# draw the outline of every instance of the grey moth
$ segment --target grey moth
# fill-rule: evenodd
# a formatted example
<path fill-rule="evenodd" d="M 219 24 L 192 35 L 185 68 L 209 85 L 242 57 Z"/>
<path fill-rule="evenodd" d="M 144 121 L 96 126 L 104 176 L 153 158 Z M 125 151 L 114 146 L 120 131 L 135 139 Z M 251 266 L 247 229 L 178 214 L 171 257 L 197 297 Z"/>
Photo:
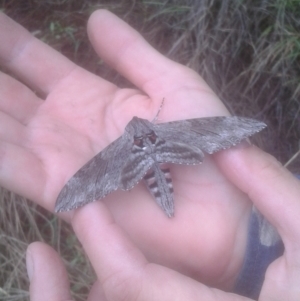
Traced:
<path fill-rule="evenodd" d="M 144 179 L 149 190 L 158 204 L 169 218 L 174 215 L 174 199 L 172 182 L 169 169 L 161 168 L 161 163 L 167 163 L 193 165 L 200 164 L 204 158 L 204 154 L 212 154 L 235 145 L 265 128 L 266 124 L 249 118 L 237 117 L 220 117 L 199 118 L 155 124 L 147 120 L 135 117 L 125 127 L 124 134 L 110 144 L 79 169 L 63 188 L 58 196 L 55 207 L 56 212 L 68 211 L 82 206 L 86 204 L 103 198 L 110 193 L 118 189 L 125 190 L 130 190 L 139 182 Z"/>

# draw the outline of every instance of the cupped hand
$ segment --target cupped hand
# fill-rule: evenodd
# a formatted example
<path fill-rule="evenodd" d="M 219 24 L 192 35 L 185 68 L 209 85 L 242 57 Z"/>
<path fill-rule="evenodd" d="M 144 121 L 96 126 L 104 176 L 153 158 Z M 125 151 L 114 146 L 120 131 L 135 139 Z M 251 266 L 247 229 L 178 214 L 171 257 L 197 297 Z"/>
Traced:
<path fill-rule="evenodd" d="M 95 270 L 98 279 L 93 285 L 87 300 L 116 301 L 128 301 L 181 300 L 192 301 L 196 300 L 211 301 L 245 301 L 250 299 L 206 286 L 173 270 L 149 262 L 140 251 L 130 240 L 124 231 L 115 223 L 110 211 L 100 202 L 96 202 L 74 213 L 74 230 L 84 247 Z M 280 301 L 284 300 L 295 301 L 300 300 L 300 288 L 299 284 L 300 274 L 299 262 L 300 258 L 300 235 L 299 226 L 300 204 L 300 182 L 296 179 L 270 156 L 255 147 L 236 148 L 230 152 L 222 152 L 216 156 L 221 168 L 237 187 L 244 191 L 261 211 L 276 227 L 282 237 L 285 247 L 285 253 L 273 262 L 267 270 L 261 292 L 258 301 Z M 30 291 L 31 301 L 42 300 L 46 301 L 71 300 L 67 275 L 66 271 L 59 256 L 54 250 L 42 243 L 35 243 L 29 246 L 27 253 L 27 264 L 30 281 Z M 229 171 L 228 166 L 232 167 Z"/>
<path fill-rule="evenodd" d="M 138 33 L 114 15 L 104 10 L 94 12 L 88 23 L 88 33 L 95 50 L 104 61 L 133 83 L 138 89 L 123 89 L 79 67 L 57 52 L 32 36 L 22 27 L 4 15 L 0 13 L 0 63 L 28 86 L 5 74 L 0 72 L 0 181 L 1 185 L 32 200 L 53 212 L 57 195 L 66 182 L 81 166 L 115 139 L 121 135 L 125 126 L 134 115 L 151 121 L 156 114 L 164 97 L 165 102 L 158 120 L 164 122 L 181 119 L 228 114 L 224 106 L 199 75 L 193 71 L 166 58 L 153 49 Z M 129 192 L 114 192 L 103 200 L 111 212 L 117 224 L 124 229 L 135 244 L 151 262 L 158 263 L 214 286 L 228 288 L 232 285 L 242 263 L 245 248 L 247 225 L 251 205 L 246 195 L 228 181 L 211 158 L 207 157 L 201 166 L 171 166 L 175 194 L 175 217 L 169 220 L 156 204 L 142 182 Z M 79 228 L 84 219 L 73 219 L 73 226 Z M 65 219 L 72 219 L 73 213 L 64 215 Z M 45 95 L 43 99 L 36 95 Z"/>

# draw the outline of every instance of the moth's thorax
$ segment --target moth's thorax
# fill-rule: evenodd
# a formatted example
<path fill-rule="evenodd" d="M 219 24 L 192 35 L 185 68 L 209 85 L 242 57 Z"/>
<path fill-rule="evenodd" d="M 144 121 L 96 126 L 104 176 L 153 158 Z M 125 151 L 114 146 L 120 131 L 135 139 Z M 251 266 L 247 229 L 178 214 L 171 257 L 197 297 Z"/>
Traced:
<path fill-rule="evenodd" d="M 133 117 L 133 118 L 128 124 L 125 129 L 125 130 L 133 139 L 133 149 L 134 149 L 138 152 L 143 152 L 146 154 L 150 154 L 155 152 L 155 148 L 157 141 L 158 138 L 156 133 L 155 133 L 153 125 L 150 121 L 136 117 Z"/>

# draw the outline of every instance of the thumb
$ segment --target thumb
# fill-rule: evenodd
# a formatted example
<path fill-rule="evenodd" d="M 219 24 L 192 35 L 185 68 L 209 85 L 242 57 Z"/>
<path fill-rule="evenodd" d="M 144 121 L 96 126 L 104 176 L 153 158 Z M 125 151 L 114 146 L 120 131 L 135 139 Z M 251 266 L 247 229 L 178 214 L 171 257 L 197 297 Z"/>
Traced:
<path fill-rule="evenodd" d="M 30 280 L 30 301 L 64 301 L 71 300 L 71 297 L 69 289 L 69 283 L 65 267 L 58 255 L 50 246 L 40 242 L 36 242 L 29 245 L 26 255 L 26 260 L 27 270 Z"/>
<path fill-rule="evenodd" d="M 296 178 L 273 157 L 254 146 L 247 146 L 243 145 L 220 153 L 216 155 L 216 159 L 220 167 L 226 176 L 241 190 L 247 194 L 254 204 L 257 209 L 276 227 L 284 243 L 286 249 L 295 247 L 294 243 L 300 241 L 300 181 Z"/>

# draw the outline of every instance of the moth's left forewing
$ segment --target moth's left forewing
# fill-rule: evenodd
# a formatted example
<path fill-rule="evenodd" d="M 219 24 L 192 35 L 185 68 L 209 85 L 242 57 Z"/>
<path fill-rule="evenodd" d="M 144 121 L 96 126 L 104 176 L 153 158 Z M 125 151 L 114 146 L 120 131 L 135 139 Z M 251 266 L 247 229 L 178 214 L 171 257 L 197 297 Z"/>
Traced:
<path fill-rule="evenodd" d="M 125 163 L 130 151 L 130 143 L 129 138 L 126 133 L 109 145 L 89 161 L 73 175 L 63 188 L 58 196 L 55 207 L 55 212 L 59 212 L 72 210 L 104 197 L 108 194 L 118 189 L 120 185 L 120 177 L 122 168 Z"/>

